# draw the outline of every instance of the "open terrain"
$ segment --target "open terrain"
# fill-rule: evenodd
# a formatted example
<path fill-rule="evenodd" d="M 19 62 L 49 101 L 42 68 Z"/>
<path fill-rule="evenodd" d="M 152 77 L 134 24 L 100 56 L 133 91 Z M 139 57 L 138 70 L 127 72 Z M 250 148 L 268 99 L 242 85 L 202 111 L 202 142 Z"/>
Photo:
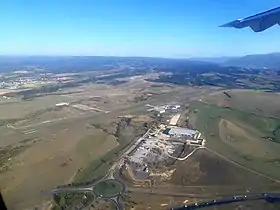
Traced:
<path fill-rule="evenodd" d="M 213 199 L 218 199 L 218 197 L 208 198 L 194 198 L 186 196 L 159 195 L 146 193 L 148 194 L 133 192 L 129 192 L 124 195 L 125 205 L 125 209 L 130 209 L 141 210 L 148 209 L 163 210 L 172 208 L 177 207 L 182 207 L 182 206 L 200 202 L 209 201 L 213 201 Z M 264 201 L 247 201 L 245 202 L 237 202 L 237 203 L 218 206 L 208 207 L 204 209 L 213 210 L 230 210 L 234 209 L 243 210 L 264 210 L 262 209 L 271 210 L 275 210 L 279 209 L 279 204 L 274 204 L 268 203 Z"/>
<path fill-rule="evenodd" d="M 155 83 L 145 81 L 141 78 L 136 78 L 131 81 L 129 79 L 124 83 L 115 86 L 104 84 L 87 84 L 74 88 L 70 87 L 57 92 L 57 95 L 38 95 L 30 100 L 23 100 L 17 99 L 11 103 L 12 98 L 2 100 L 0 117 L 2 122 L 0 144 L 1 148 L 0 165 L 1 170 L 0 177 L 1 190 L 9 208 L 14 209 L 21 209 L 34 206 L 49 205 L 50 198 L 50 191 L 57 186 L 75 183 L 83 183 L 96 180 L 104 176 L 114 160 L 129 143 L 145 132 L 150 121 L 145 104 L 152 104 L 165 103 L 171 100 L 177 101 L 187 101 L 192 98 L 198 98 L 201 94 L 210 91 L 201 89 L 154 84 Z M 77 103 L 94 108 L 88 110 L 76 108 Z M 128 122 L 121 116 L 132 115 L 132 120 Z M 70 105 L 57 106 L 55 105 L 64 102 Z"/>
<path fill-rule="evenodd" d="M 211 200 L 211 195 L 216 199 L 230 197 L 234 195 L 238 195 L 254 193 L 260 194 L 264 192 L 278 192 L 280 183 L 279 162 L 278 163 L 280 149 L 278 131 L 280 125 L 280 121 L 277 117 L 277 110 L 280 109 L 276 106 L 277 94 L 273 93 L 269 93 L 233 90 L 234 91 L 217 91 L 210 94 L 202 96 L 195 102 L 191 102 L 189 107 L 183 112 L 179 122 L 181 126 L 190 126 L 201 131 L 203 136 L 206 140 L 206 146 L 199 149 L 189 156 L 192 150 L 187 149 L 180 155 L 189 157 L 184 160 L 176 160 L 170 165 L 165 165 L 162 170 L 155 171 L 155 167 L 153 173 L 154 174 L 169 176 L 165 179 L 157 180 L 151 176 L 146 179 L 151 181 L 137 180 L 133 179 L 130 172 L 124 172 L 121 177 L 128 187 L 128 192 L 138 193 L 161 196 L 171 195 L 177 199 L 182 195 L 186 199 L 197 197 L 197 203 L 206 199 Z M 229 209 L 233 208 L 248 209 L 278 209 L 277 205 L 270 204 L 260 201 L 248 202 L 233 204 L 228 206 L 210 209 Z M 140 201 L 136 202 L 142 195 L 136 198 L 124 197 L 125 202 L 131 202 L 136 209 L 147 208 L 145 204 Z M 265 98 L 269 101 L 275 101 L 275 104 L 266 104 L 262 105 L 258 103 L 259 98 Z M 161 205 L 151 207 L 154 209 L 162 209 Z M 151 204 L 157 203 L 152 200 Z"/>
<path fill-rule="evenodd" d="M 189 198 L 186 196 L 182 196 L 162 195 L 150 193 L 132 192 L 128 192 L 124 194 L 125 205 L 125 209 L 133 209 L 138 210 L 151 209 L 162 210 L 171 208 L 177 206 L 182 206 L 189 203 L 193 203 L 198 201 L 202 201 L 204 199 L 198 198 Z"/>
<path fill-rule="evenodd" d="M 98 200 L 100 201 L 95 201 L 91 203 L 89 207 L 85 208 L 85 210 L 101 210 L 105 209 L 112 210 L 117 210 L 116 206 L 115 205 L 112 201 L 108 200 Z"/>
<path fill-rule="evenodd" d="M 191 105 L 191 120 L 196 128 L 200 129 L 207 140 L 207 146 L 218 153 L 244 166 L 266 175 L 278 181 L 280 176 L 279 171 L 279 148 L 280 150 L 278 130 L 280 124 L 280 120 L 275 116 L 272 117 L 273 112 L 277 112 L 278 106 L 276 106 L 272 109 L 267 108 L 267 103 L 254 103 L 254 98 L 259 98 L 259 92 L 246 94 L 253 94 L 247 99 L 242 100 L 238 103 L 241 97 L 235 97 L 239 92 L 233 94 L 232 98 L 230 98 L 221 93 L 223 96 L 219 95 L 218 100 L 214 101 L 212 96 L 210 96 L 209 103 L 206 98 L 203 102 L 197 102 Z M 256 108 L 262 106 L 262 114 L 253 112 Z M 270 95 L 270 101 L 276 100 L 275 95 Z M 249 100 L 253 100 L 249 107 L 244 104 L 249 104 Z M 262 93 L 261 96 L 269 98 L 269 95 L 265 96 Z M 223 99 L 223 103 L 220 102 L 222 97 Z M 226 99 L 229 103 L 224 103 Z M 241 96 L 245 93 L 241 92 Z"/>
<path fill-rule="evenodd" d="M 162 209 L 241 193 L 250 193 L 279 190 L 280 177 L 280 126 L 279 93 L 265 92 L 279 90 L 278 69 L 249 69 L 238 67 L 228 67 L 182 60 L 141 58 L 84 58 L 47 58 L 47 63 L 42 59 L 38 65 L 43 63 L 45 67 L 52 67 L 50 71 L 28 67 L 26 72 L 4 72 L 0 76 L 3 88 L 0 98 L 0 182 L 1 190 L 9 209 L 22 209 L 36 207 L 40 209 L 60 209 L 67 206 L 84 206 L 88 209 L 116 209 L 117 198 L 123 200 L 125 209 Z M 163 131 L 175 114 L 175 110 L 161 114 L 156 111 L 150 111 L 151 107 L 161 110 L 163 105 L 177 104 L 181 105 L 177 126 L 185 128 L 196 129 L 202 133 L 203 144 L 187 146 L 184 138 L 164 136 Z M 150 150 L 154 153 L 142 170 L 138 179 L 130 175 L 131 170 L 124 170 L 127 174 L 118 173 L 118 167 L 125 166 L 129 152 L 138 151 L 134 157 L 136 161 Z M 140 180 L 143 171 L 150 171 L 147 180 Z M 136 143 L 144 139 L 148 143 L 141 146 Z M 53 190 L 58 186 L 57 191 L 53 196 L 55 202 L 51 202 Z M 72 188 L 72 193 L 65 193 L 66 187 Z M 245 88 L 265 90 L 263 92 L 249 90 Z M 109 200 L 101 196 L 112 196 Z M 63 66 L 66 59 L 69 66 Z M 236 90 L 231 88 L 241 88 L 244 90 Z M 61 59 L 61 64 L 56 63 Z"/>
<path fill-rule="evenodd" d="M 276 118 L 280 117 L 279 98 L 279 92 L 268 92 L 252 90 L 238 90 L 232 89 L 234 90 L 228 90 L 218 91 L 202 98 L 204 102 L 220 106 L 232 107 L 234 109 L 247 112 L 269 117 L 276 117 Z"/>
<path fill-rule="evenodd" d="M 97 129 L 89 128 L 85 124 L 72 122 L 68 124 L 66 128 L 61 126 L 54 128 L 50 128 L 52 132 L 45 129 L 42 131 L 50 135 L 45 134 L 42 139 L 36 143 L 15 156 L 12 156 L 8 166 L 0 175 L 2 191 L 7 201 L 11 201 L 15 207 L 28 204 L 31 205 L 34 201 L 39 200 L 52 189 L 58 185 L 65 184 L 72 181 L 77 171 L 87 166 L 92 159 L 97 159 L 112 149 L 118 146 L 118 143 L 115 138 Z M 24 195 L 28 195 L 28 199 L 25 198 Z"/>
<path fill-rule="evenodd" d="M 241 192 L 243 191 L 246 192 L 246 189 L 254 190 L 258 190 L 266 188 L 269 189 L 268 185 L 273 186 L 275 182 L 266 178 L 253 173 L 252 172 L 239 167 L 233 164 L 229 161 L 217 155 L 206 149 L 200 149 L 186 160 L 177 163 L 175 172 L 173 174 L 169 183 L 175 185 L 189 187 L 199 187 L 206 192 L 212 189 L 214 194 L 223 193 L 235 194 L 234 190 Z M 207 189 L 202 189 L 205 187 Z"/>

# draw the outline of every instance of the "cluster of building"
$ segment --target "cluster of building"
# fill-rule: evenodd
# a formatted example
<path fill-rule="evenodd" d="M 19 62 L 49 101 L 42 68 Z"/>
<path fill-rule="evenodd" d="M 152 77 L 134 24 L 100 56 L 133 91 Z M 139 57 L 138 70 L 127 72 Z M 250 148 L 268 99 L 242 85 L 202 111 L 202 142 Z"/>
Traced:
<path fill-rule="evenodd" d="M 1 74 L 0 87 L 2 89 L 15 90 L 21 88 L 28 88 L 30 87 L 43 85 L 67 81 L 73 79 L 70 77 L 53 75 L 52 73 L 36 73 L 32 71 L 28 71 L 23 70 L 19 71 L 13 71 L 12 74 L 2 75 Z"/>
<path fill-rule="evenodd" d="M 39 85 L 44 84 L 52 82 L 50 81 L 46 78 L 42 77 L 31 77 L 27 76 L 29 77 L 10 78 L 6 80 L 6 79 L 1 82 L 0 83 L 0 88 L 4 88 L 13 90 L 29 85 Z"/>
<path fill-rule="evenodd" d="M 126 164 L 126 168 L 131 172 L 133 177 L 138 180 L 143 180 L 148 178 L 151 172 L 151 168 L 156 168 L 162 166 L 168 159 L 173 158 L 177 158 L 181 153 L 184 149 L 186 144 L 195 147 L 204 146 L 205 140 L 201 138 L 201 134 L 199 131 L 186 128 L 160 124 L 157 130 L 150 132 L 149 136 L 141 141 L 136 149 L 130 153 L 128 160 L 130 160 Z"/>
<path fill-rule="evenodd" d="M 154 106 L 149 104 L 145 105 L 152 108 L 148 109 L 148 111 L 154 111 L 160 113 L 158 114 L 162 114 L 166 112 L 167 111 L 171 111 L 175 112 L 175 111 L 179 110 L 180 106 L 181 105 L 168 105 L 158 106 Z"/>
<path fill-rule="evenodd" d="M 155 165 L 163 161 L 168 157 L 159 149 L 164 147 L 169 150 L 169 152 L 173 153 L 175 149 L 174 145 L 170 144 L 166 144 L 162 141 L 155 137 L 154 137 L 143 140 L 140 144 L 139 147 L 132 153 L 129 159 L 129 166 L 131 169 L 135 178 L 140 179 L 145 179 L 149 176 L 150 170 L 149 172 L 149 167 L 152 165 L 157 166 Z"/>
<path fill-rule="evenodd" d="M 140 180 L 147 179 L 155 168 L 160 167 L 165 164 L 171 159 L 181 159 L 185 157 L 179 157 L 185 149 L 185 145 L 189 145 L 193 147 L 200 147 L 205 145 L 205 140 L 201 137 L 201 133 L 197 130 L 195 130 L 183 127 L 178 127 L 178 122 L 181 116 L 180 112 L 180 105 L 167 105 L 159 106 L 145 105 L 152 108 L 147 111 L 155 111 L 159 114 L 168 113 L 165 117 L 169 117 L 171 115 L 170 119 L 167 119 L 168 124 L 160 124 L 157 128 L 150 132 L 148 136 L 140 142 L 136 148 L 129 154 L 129 158 L 127 158 L 126 167 L 127 169 L 135 179 Z"/>
<path fill-rule="evenodd" d="M 164 140 L 164 139 L 152 136 L 150 136 L 146 139 L 142 140 L 142 141 L 136 149 L 130 154 L 129 161 L 126 165 L 130 170 L 132 174 L 133 172 L 132 176 L 139 180 L 147 179 L 149 177 L 150 173 L 150 168 L 157 168 L 161 166 L 169 157 L 167 154 L 171 154 L 172 155 L 178 151 L 182 149 L 183 144 L 178 144 L 167 141 Z"/>

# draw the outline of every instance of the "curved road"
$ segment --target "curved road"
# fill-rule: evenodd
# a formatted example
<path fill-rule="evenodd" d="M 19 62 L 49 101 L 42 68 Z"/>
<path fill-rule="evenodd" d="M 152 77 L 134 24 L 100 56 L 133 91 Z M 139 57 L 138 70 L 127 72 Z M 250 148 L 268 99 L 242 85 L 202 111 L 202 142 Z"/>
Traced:
<path fill-rule="evenodd" d="M 93 185 L 94 186 L 88 187 L 69 187 L 57 188 L 51 191 L 53 194 L 57 193 L 61 193 L 78 192 L 91 192 L 95 194 L 94 189 L 95 185 L 99 183 L 100 182 L 98 182 Z M 116 194 L 117 195 L 107 196 L 103 196 L 101 197 L 108 198 L 112 198 L 118 196 L 119 194 L 124 192 L 126 188 L 125 184 L 122 182 L 118 180 L 114 179 L 108 179 L 104 180 L 99 181 L 101 182 L 104 181 L 113 180 L 121 184 L 122 185 L 122 189 L 121 192 Z"/>
<path fill-rule="evenodd" d="M 166 155 L 171 158 L 178 160 L 184 161 L 185 160 L 195 153 L 197 150 L 205 148 L 204 146 L 200 146 L 196 148 L 195 148 L 192 152 L 188 154 L 184 157 L 182 158 L 174 157 L 171 155 L 165 150 Z"/>
<path fill-rule="evenodd" d="M 92 186 L 88 187 L 65 187 L 57 188 L 51 191 L 52 194 L 70 192 L 91 192 L 95 194 L 94 191 L 94 186 L 98 183 L 102 181 L 109 180 L 113 180 L 119 182 L 122 186 L 123 188 L 121 192 L 116 195 L 110 196 L 104 197 L 106 196 L 102 196 L 102 198 L 111 200 L 116 206 L 118 210 L 120 210 L 124 209 L 123 205 L 119 202 L 120 196 L 124 191 L 125 193 L 126 188 L 125 184 L 121 181 L 118 180 L 114 178 L 114 173 L 117 167 L 121 165 L 123 162 L 123 157 L 127 155 L 135 149 L 139 144 L 142 140 L 144 140 L 149 133 L 151 129 L 148 129 L 146 133 L 141 137 L 136 140 L 136 141 L 131 143 L 131 144 L 123 154 L 119 157 L 118 161 L 114 163 L 108 171 L 104 178 L 99 180 L 99 181 L 94 183 Z"/>

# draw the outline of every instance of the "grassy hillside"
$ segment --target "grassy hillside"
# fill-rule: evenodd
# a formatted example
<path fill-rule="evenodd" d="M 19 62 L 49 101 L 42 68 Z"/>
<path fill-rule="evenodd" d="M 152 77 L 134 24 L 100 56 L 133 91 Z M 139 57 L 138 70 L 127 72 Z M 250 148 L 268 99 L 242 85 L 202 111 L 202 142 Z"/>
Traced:
<path fill-rule="evenodd" d="M 235 161 L 242 165 L 267 175 L 276 179 L 280 177 L 280 138 L 278 130 L 280 125 L 280 121 L 276 118 L 267 117 L 234 109 L 225 108 L 200 102 L 196 102 L 191 105 L 190 118 L 195 127 L 201 131 L 207 140 L 207 147 L 214 150 L 230 159 Z"/>
<path fill-rule="evenodd" d="M 220 106 L 222 105 L 226 105 L 235 109 L 252 113 L 255 113 L 259 115 L 268 116 L 273 117 L 280 118 L 279 94 L 280 93 L 275 93 L 259 91 L 251 90 L 228 90 L 220 93 L 214 94 L 206 96 L 203 101 L 211 104 Z"/>

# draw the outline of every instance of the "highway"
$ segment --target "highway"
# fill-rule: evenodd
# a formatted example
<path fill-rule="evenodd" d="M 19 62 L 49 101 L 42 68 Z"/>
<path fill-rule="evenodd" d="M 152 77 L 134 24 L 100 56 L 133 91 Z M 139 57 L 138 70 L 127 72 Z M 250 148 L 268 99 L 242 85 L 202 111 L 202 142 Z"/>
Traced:
<path fill-rule="evenodd" d="M 231 203 L 249 201 L 260 200 L 264 200 L 268 202 L 274 203 L 275 202 L 280 202 L 280 193 L 272 194 L 268 194 L 265 193 L 261 194 L 256 194 L 238 195 L 227 198 L 205 202 L 201 202 L 193 204 L 187 205 L 181 206 L 183 207 L 172 208 L 172 210 L 186 210 L 199 209 L 207 207 L 222 205 L 230 204 Z"/>

